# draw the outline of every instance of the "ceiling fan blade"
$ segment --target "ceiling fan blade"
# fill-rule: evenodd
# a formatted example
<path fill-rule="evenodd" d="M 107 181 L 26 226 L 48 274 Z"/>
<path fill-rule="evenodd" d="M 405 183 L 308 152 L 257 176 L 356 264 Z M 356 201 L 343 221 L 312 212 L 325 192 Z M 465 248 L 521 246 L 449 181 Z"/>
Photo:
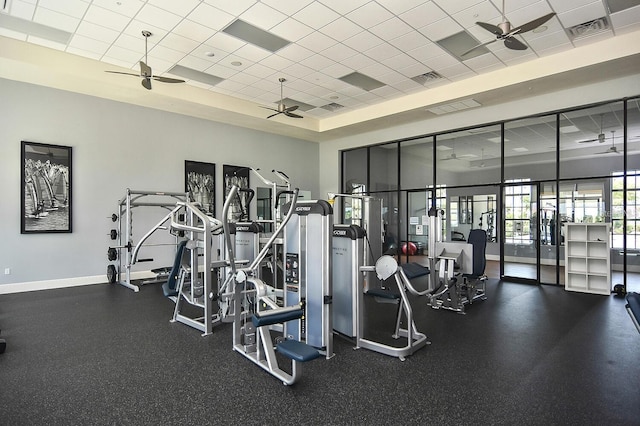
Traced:
<path fill-rule="evenodd" d="M 296 118 L 303 118 L 303 117 L 297 114 L 293 113 L 289 111 L 284 111 L 284 113 L 287 117 Z"/>
<path fill-rule="evenodd" d="M 507 48 L 514 50 L 526 50 L 528 47 L 517 39 L 513 37 L 508 37 L 504 39 L 504 43 Z"/>
<path fill-rule="evenodd" d="M 112 71 L 108 71 L 108 70 L 104 72 L 110 73 L 126 75 L 132 75 L 130 76 L 141 77 L 139 76 L 141 75 L 127 72 Z"/>
<path fill-rule="evenodd" d="M 516 31 L 520 34 L 533 30 L 540 26 L 557 14 L 553 12 L 536 19 L 535 19 L 516 28 L 512 30 L 512 32 Z"/>
<path fill-rule="evenodd" d="M 460 55 L 462 57 L 470 53 L 478 48 L 485 46 L 494 42 L 498 40 L 496 39 L 494 39 L 487 42 L 477 45 L 470 49 L 464 52 Z"/>
<path fill-rule="evenodd" d="M 596 138 L 594 139 L 592 139 L 579 141 L 576 143 L 590 143 L 598 141 L 598 139 Z"/>
<path fill-rule="evenodd" d="M 156 76 L 152 77 L 154 80 L 159 81 L 165 83 L 185 83 L 185 80 L 177 79 L 166 77 L 159 76 Z"/>
<path fill-rule="evenodd" d="M 284 108 L 283 112 L 291 112 L 296 110 L 300 107 L 296 105 L 295 105 L 293 106 L 292 106 Z"/>
<path fill-rule="evenodd" d="M 481 22 L 476 22 L 477 25 L 490 32 L 496 35 L 497 36 L 502 36 L 503 32 L 501 28 L 495 25 L 487 23 Z"/>
<path fill-rule="evenodd" d="M 144 77 L 141 82 L 142 86 L 146 88 L 147 90 L 151 90 L 152 89 L 151 82 L 150 78 L 146 77 Z"/>
<path fill-rule="evenodd" d="M 276 112 L 276 113 L 271 115 L 267 117 L 266 118 L 268 119 L 283 113 L 284 112 Z"/>
<path fill-rule="evenodd" d="M 152 76 L 152 70 L 147 64 L 142 61 L 140 61 L 141 76 L 150 77 Z"/>

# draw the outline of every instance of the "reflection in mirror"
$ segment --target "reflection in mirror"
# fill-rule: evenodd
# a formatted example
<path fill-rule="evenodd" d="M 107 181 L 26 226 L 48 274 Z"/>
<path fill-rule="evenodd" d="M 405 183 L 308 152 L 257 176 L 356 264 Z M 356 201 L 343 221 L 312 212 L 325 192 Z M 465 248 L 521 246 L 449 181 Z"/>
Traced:
<path fill-rule="evenodd" d="M 400 149 L 400 158 L 401 182 L 403 189 L 411 189 L 424 188 L 433 185 L 433 137 L 429 137 L 408 141 L 402 142 Z"/>
<path fill-rule="evenodd" d="M 622 102 L 618 102 L 560 114 L 560 178 L 574 178 L 600 176 L 609 176 L 613 172 L 623 171 L 623 144 L 624 106 Z"/>
<path fill-rule="evenodd" d="M 504 152 L 504 172 L 506 180 L 522 179 L 539 180 L 555 179 L 556 171 L 556 115 L 550 116 L 536 117 L 512 121 L 505 123 Z"/>
<path fill-rule="evenodd" d="M 256 204 L 256 211 L 259 223 L 261 223 L 264 228 L 264 231 L 268 233 L 272 232 L 271 223 L 263 222 L 261 221 L 269 221 L 273 220 L 272 213 L 271 192 L 271 188 L 257 187 Z"/>
<path fill-rule="evenodd" d="M 370 192 L 393 190 L 398 189 L 398 143 L 391 143 L 383 145 L 371 147 L 369 153 L 369 170 Z"/>
<path fill-rule="evenodd" d="M 437 161 L 436 168 L 438 184 L 445 184 L 449 186 L 473 185 L 500 182 L 500 125 L 493 125 L 440 135 L 436 136 L 436 143 Z"/>

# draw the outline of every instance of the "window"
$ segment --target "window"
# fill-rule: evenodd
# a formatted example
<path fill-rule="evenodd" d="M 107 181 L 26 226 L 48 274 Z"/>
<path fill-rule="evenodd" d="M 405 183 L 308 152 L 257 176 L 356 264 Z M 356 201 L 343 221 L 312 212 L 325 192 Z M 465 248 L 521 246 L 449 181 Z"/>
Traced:
<path fill-rule="evenodd" d="M 529 244 L 533 242 L 535 238 L 533 234 L 534 229 L 531 227 L 532 213 L 531 208 L 532 202 L 531 185 L 510 185 L 505 187 L 505 242 L 513 244 Z M 506 183 L 520 183 L 529 182 L 531 179 L 516 179 L 504 181 Z"/>
<path fill-rule="evenodd" d="M 612 227 L 613 231 L 612 240 L 612 248 L 622 248 L 624 235 L 627 234 L 627 249 L 636 249 L 640 248 L 640 238 L 638 234 L 640 230 L 640 203 L 638 202 L 640 193 L 640 170 L 633 170 L 628 172 L 626 177 L 627 189 L 627 208 L 626 212 L 627 220 L 627 224 L 626 233 L 623 227 L 623 220 L 625 214 L 623 200 L 624 174 L 619 172 L 613 174 L 612 191 Z"/>

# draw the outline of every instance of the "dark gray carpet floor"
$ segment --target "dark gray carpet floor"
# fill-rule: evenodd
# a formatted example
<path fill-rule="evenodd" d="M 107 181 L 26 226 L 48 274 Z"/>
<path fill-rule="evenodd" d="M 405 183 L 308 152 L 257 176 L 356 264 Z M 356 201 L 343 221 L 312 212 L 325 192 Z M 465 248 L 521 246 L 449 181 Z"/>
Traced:
<path fill-rule="evenodd" d="M 404 361 L 365 350 L 354 351 L 352 342 L 336 337 L 334 359 L 306 362 L 302 381 L 289 388 L 231 349 L 231 324 L 216 326 L 213 336 L 201 337 L 199 332 L 180 324 L 170 324 L 173 303 L 163 297 L 159 285 L 144 286 L 139 294 L 116 285 L 98 285 L 0 296 L 0 328 L 8 343 L 7 352 L 0 356 L 0 425 L 184 425 L 223 424 L 278 425 L 325 424 L 410 425 L 414 424 L 471 425 L 485 424 L 528 425 L 640 425 L 640 337 L 624 308 L 624 299 L 566 292 L 562 288 L 491 281 L 488 288 L 489 300 L 471 305 L 465 315 L 429 309 L 424 300 L 413 299 L 419 330 L 427 334 L 432 343 Z M 393 330 L 395 307 L 383 304 L 372 307 L 369 301 L 370 328 Z"/>

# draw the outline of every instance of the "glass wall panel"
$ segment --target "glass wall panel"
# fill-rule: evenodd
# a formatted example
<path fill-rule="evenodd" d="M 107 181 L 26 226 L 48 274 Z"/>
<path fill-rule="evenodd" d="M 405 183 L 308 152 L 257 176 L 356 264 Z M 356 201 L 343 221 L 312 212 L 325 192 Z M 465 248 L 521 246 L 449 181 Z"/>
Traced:
<path fill-rule="evenodd" d="M 499 183 L 501 174 L 500 169 L 500 125 L 494 125 L 436 136 L 436 145 L 437 159 L 436 170 L 437 174 L 436 185 L 446 184 L 448 186 L 462 186 L 495 183 Z"/>
<path fill-rule="evenodd" d="M 345 194 L 360 193 L 364 193 L 368 190 L 367 185 L 367 170 L 368 148 L 364 148 L 347 151 L 342 152 L 342 187 L 340 191 Z M 358 209 L 358 205 L 353 206 L 353 199 L 338 198 L 334 206 L 334 223 L 350 223 L 353 218 L 353 211 Z M 340 215 L 336 214 L 341 211 Z M 356 204 L 360 202 L 356 200 Z"/>
<path fill-rule="evenodd" d="M 625 253 L 627 268 L 627 291 L 640 292 L 640 99 L 632 99 L 627 102 L 627 118 L 628 132 L 627 147 L 628 151 L 627 164 L 627 227 L 626 232 L 622 232 L 622 228 L 613 220 L 614 239 L 619 239 L 619 235 L 626 235 L 627 241 L 627 249 Z M 614 190 L 620 187 L 620 178 L 617 183 L 614 177 L 613 213 L 611 219 L 616 219 L 615 208 L 619 208 L 621 194 Z M 620 268 L 617 261 L 614 265 L 614 284 L 623 282 L 622 277 L 618 277 Z M 616 218 L 620 219 L 622 215 L 618 214 Z"/>
<path fill-rule="evenodd" d="M 545 116 L 518 120 L 505 123 L 504 150 L 504 172 L 505 180 L 523 179 L 536 180 L 546 180 L 556 178 L 556 115 Z"/>
<path fill-rule="evenodd" d="M 369 152 L 370 158 L 369 168 L 370 176 L 370 192 L 394 190 L 398 189 L 398 142 L 384 145 L 371 147 Z"/>
<path fill-rule="evenodd" d="M 561 221 L 558 220 L 557 213 L 557 186 L 555 182 L 541 182 L 540 185 L 538 220 L 538 225 L 540 244 L 540 282 L 551 284 L 564 284 L 564 270 L 559 266 L 557 261 L 558 243 L 560 232 Z"/>
<path fill-rule="evenodd" d="M 538 206 L 537 202 L 538 196 L 538 185 L 530 183 L 528 179 L 509 181 L 504 190 L 504 272 L 504 276 L 530 280 L 538 280 L 537 263 L 538 253 L 536 243 L 538 236 Z"/>
<path fill-rule="evenodd" d="M 575 178 L 599 176 L 608 176 L 613 172 L 623 172 L 623 141 L 624 109 L 622 101 L 591 108 L 562 113 L 560 119 L 560 178 Z"/>
<path fill-rule="evenodd" d="M 410 141 L 401 142 L 400 150 L 401 189 L 412 189 L 424 188 L 433 185 L 433 137 L 429 137 Z"/>
<path fill-rule="evenodd" d="M 368 149 L 367 147 L 343 152 L 342 157 L 342 177 L 343 187 L 340 192 L 347 193 L 351 193 L 354 187 L 358 187 L 367 183 L 367 161 L 368 157 L 367 153 Z"/>

